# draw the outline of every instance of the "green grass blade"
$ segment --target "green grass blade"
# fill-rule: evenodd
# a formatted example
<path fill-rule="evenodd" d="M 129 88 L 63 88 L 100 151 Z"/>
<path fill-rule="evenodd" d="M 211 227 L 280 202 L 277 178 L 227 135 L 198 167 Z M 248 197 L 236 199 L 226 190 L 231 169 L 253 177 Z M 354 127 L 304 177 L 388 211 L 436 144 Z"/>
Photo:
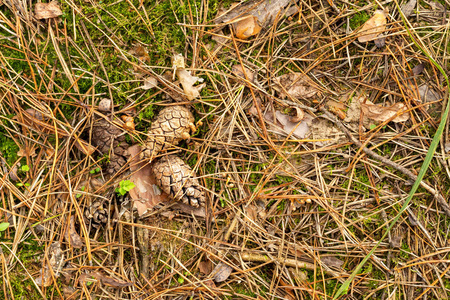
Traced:
<path fill-rule="evenodd" d="M 421 182 L 430 164 L 442 136 L 448 116 L 450 107 L 450 96 L 449 96 L 445 110 L 439 125 L 418 175 L 417 179 L 414 183 L 401 209 L 379 241 L 355 269 L 346 281 L 341 286 L 332 299 L 337 299 L 342 295 L 347 293 L 351 282 L 352 282 L 363 266 L 382 242 L 408 206 Z M 421 50 L 424 55 L 428 57 L 428 58 L 444 77 L 448 87 L 450 86 L 448 78 L 444 70 L 427 52 L 416 40 L 409 29 L 407 22 L 396 0 L 395 2 L 397 9 L 399 12 L 409 36 L 417 47 Z"/>

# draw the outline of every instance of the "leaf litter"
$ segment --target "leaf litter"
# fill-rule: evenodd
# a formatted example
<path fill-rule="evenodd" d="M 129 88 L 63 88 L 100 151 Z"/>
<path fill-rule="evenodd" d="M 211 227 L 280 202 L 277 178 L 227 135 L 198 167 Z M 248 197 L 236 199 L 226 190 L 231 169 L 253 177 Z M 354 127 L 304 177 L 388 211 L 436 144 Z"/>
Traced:
<path fill-rule="evenodd" d="M 256 295 L 265 287 L 277 298 L 296 299 L 320 296 L 331 298 L 334 293 L 320 287 L 326 283 L 337 287 L 380 238 L 377 234 L 386 222 L 379 219 L 380 211 L 385 211 L 389 220 L 411 186 L 400 171 L 389 169 L 387 163 L 394 161 L 414 173 L 418 170 L 440 112 L 445 86 L 433 65 L 411 42 L 392 3 L 387 3 L 344 9 L 340 1 L 246 1 L 223 10 L 215 20 L 206 20 L 208 5 L 202 1 L 200 6 L 191 6 L 184 17 L 173 11 L 185 40 L 179 49 L 163 49 L 172 36 L 165 33 L 162 39 L 154 28 L 136 26 L 154 40 L 150 42 L 140 34 L 124 42 L 125 33 L 100 17 L 95 25 L 82 14 L 77 14 L 78 24 L 67 23 L 69 31 L 56 22 L 41 23 L 36 31 L 21 6 L 16 18 L 2 24 L 5 30 L 15 33 L 1 41 L 10 43 L 5 49 L 9 64 L 3 64 L 2 117 L 8 139 L 0 147 L 1 157 L 14 145 L 18 146 L 2 160 L 3 174 L 10 174 L 14 167 L 17 182 L 3 175 L 4 218 L 14 224 L 3 233 L 18 251 L 28 233 L 28 222 L 44 222 L 31 233 L 44 245 L 49 263 L 38 272 L 31 272 L 33 278 L 56 295 L 52 276 L 61 280 L 64 296 L 106 298 L 113 294 L 119 298 L 185 297 L 187 289 L 194 297 L 215 298 L 249 289 Z M 119 147 L 139 144 L 159 109 L 175 102 L 191 107 L 199 126 L 191 139 L 170 150 L 182 157 L 199 171 L 199 179 L 208 191 L 208 209 L 198 212 L 189 207 L 181 208 L 163 199 L 161 192 L 150 179 L 151 165 L 131 159 L 121 173 L 106 174 L 104 169 L 114 158 L 89 149 L 89 124 L 98 122 L 100 114 L 117 123 L 118 135 L 126 136 Z M 363 277 L 352 286 L 353 298 L 417 297 L 421 293 L 428 293 L 428 297 L 446 299 L 448 295 L 435 270 L 447 267 L 442 252 L 448 241 L 435 229 L 445 223 L 445 216 L 433 198 L 422 192 L 401 228 L 409 234 L 400 239 L 397 230 L 373 255 Z M 444 21 L 442 7 L 431 2 L 401 1 L 412 27 L 422 28 Z M 36 43 L 49 42 L 53 41 L 72 54 L 65 70 L 47 52 L 31 53 L 33 71 L 8 51 L 26 46 L 30 53 Z M 111 206 L 107 225 L 95 228 L 79 221 L 93 197 Z M 437 42 L 422 41 L 439 61 L 444 61 L 445 29 L 435 25 L 427 38 Z M 433 185 L 445 192 L 447 160 L 443 153 L 436 153 Z M 348 39 L 348 31 L 365 16 L 373 15 L 357 32 L 358 43 Z M 127 195 L 119 195 L 113 191 L 125 179 L 137 185 Z M 117 4 L 107 5 L 108 16 L 118 20 L 134 10 L 113 11 Z M 436 116 L 429 120 L 427 102 L 434 102 L 438 108 Z M 70 88 L 70 71 L 86 95 Z M 383 158 L 358 155 L 369 146 Z M 170 13 L 150 25 L 156 28 L 172 17 Z M 423 253 L 437 253 L 429 264 L 416 263 L 427 258 Z M 172 54 L 185 50 L 171 67 L 168 63 Z M 389 10 L 389 28 L 387 22 L 376 8 Z M 429 228 L 438 238 L 430 240 L 421 228 Z M 389 121 L 388 125 L 366 134 L 372 126 Z M 10 259 L 4 270 L 15 270 L 16 260 Z M 373 281 L 387 283 L 375 290 L 368 288 Z M 25 43 L 16 36 L 25 37 L 32 31 L 36 36 Z M 11 61 L 20 63 L 22 70 L 10 70 Z M 414 256 L 399 255 L 405 245 Z M 59 250 L 50 243 L 50 238 L 60 241 Z M 130 107 L 136 111 L 125 117 L 122 112 Z M 13 2 L 5 0 L 2 9 L 10 9 Z M 142 266 L 141 256 L 147 257 L 148 269 Z M 448 137 L 444 136 L 444 152 L 448 152 Z M 95 188 L 87 184 L 95 179 L 100 181 Z M 83 61 L 98 67 L 95 73 Z M 220 41 L 220 45 L 212 45 L 213 36 Z M 417 281 L 416 274 L 424 275 L 424 281 Z M 109 59 L 116 56 L 121 59 L 111 64 Z M 425 282 L 437 282 L 432 290 Z M 155 55 L 149 45 L 161 50 Z M 323 111 L 324 106 L 332 113 L 331 117 Z M 61 260 L 72 262 L 60 267 Z M 78 9 L 70 3 L 65 8 Z M 252 84 L 244 81 L 245 73 Z"/>

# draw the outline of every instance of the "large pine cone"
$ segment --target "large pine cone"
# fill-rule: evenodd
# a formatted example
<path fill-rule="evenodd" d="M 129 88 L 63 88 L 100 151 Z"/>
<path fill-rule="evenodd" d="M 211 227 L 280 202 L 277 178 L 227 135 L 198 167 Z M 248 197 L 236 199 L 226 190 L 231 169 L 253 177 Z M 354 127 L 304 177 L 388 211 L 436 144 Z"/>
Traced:
<path fill-rule="evenodd" d="M 99 118 L 95 120 L 92 130 L 92 142 L 102 154 L 107 154 L 109 157 L 109 162 L 106 168 L 106 171 L 111 174 L 116 173 L 126 164 L 126 152 L 128 145 L 125 140 L 124 130 L 118 127 L 107 120 L 103 118 Z"/>
<path fill-rule="evenodd" d="M 173 155 L 169 155 L 158 160 L 153 167 L 153 172 L 159 186 L 165 192 L 174 199 L 195 207 L 203 206 L 205 202 L 205 198 L 203 190 L 196 177 L 196 175 L 190 167 L 183 160 L 178 157 Z"/>
<path fill-rule="evenodd" d="M 106 224 L 108 219 L 108 214 L 107 203 L 106 203 L 102 201 L 96 200 L 90 206 L 85 209 L 85 216 L 87 223 L 91 222 L 91 225 L 95 228 L 97 228 Z"/>
<path fill-rule="evenodd" d="M 148 133 L 149 136 L 144 146 L 143 152 L 141 154 L 141 159 L 145 158 L 152 160 L 163 148 L 177 145 L 181 140 L 190 138 L 190 131 L 195 132 L 194 118 L 189 109 L 183 106 L 170 106 L 161 110 L 156 119 L 151 125 L 151 127 Z"/>

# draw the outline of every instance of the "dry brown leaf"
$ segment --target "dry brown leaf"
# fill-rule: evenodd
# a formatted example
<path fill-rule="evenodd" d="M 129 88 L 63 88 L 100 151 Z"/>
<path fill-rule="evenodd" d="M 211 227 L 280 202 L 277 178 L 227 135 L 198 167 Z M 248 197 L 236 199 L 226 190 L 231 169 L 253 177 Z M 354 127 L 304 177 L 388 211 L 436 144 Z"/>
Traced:
<path fill-rule="evenodd" d="M 139 216 L 143 215 L 149 210 L 159 203 L 168 201 L 168 195 L 161 191 L 156 184 L 156 180 L 153 175 L 152 168 L 152 164 L 146 164 L 146 162 L 140 162 L 139 155 L 141 148 L 139 145 L 135 145 L 128 148 L 128 152 L 130 155 L 130 170 L 132 174 L 129 179 L 135 184 L 135 188 L 130 191 L 130 197 L 134 200 L 133 205 L 137 209 Z"/>
<path fill-rule="evenodd" d="M 233 65 L 232 70 L 233 74 L 236 76 L 241 78 L 245 80 L 247 76 L 248 81 L 252 83 L 254 82 L 254 75 L 250 70 L 245 67 L 243 67 L 240 65 Z"/>
<path fill-rule="evenodd" d="M 397 113 L 406 110 L 406 106 L 402 103 L 396 103 L 388 107 L 383 107 L 379 105 L 363 103 L 361 103 L 361 110 L 365 117 L 378 122 L 384 122 L 396 115 L 398 116 L 391 120 L 391 121 L 396 123 L 401 122 L 406 122 L 409 118 L 409 113 L 402 113 L 401 115 L 397 115 Z"/>
<path fill-rule="evenodd" d="M 328 102 L 327 100 L 327 105 L 330 111 L 331 112 L 336 115 L 341 119 L 345 119 L 346 117 L 346 112 L 345 114 L 346 107 L 344 103 L 335 101 L 333 100 L 329 100 Z"/>
<path fill-rule="evenodd" d="M 288 73 L 274 78 L 275 85 L 274 88 L 276 90 L 280 93 L 280 98 L 284 99 L 289 96 L 293 98 L 311 98 L 321 93 L 317 88 L 313 86 L 307 76 L 300 73 Z"/>
<path fill-rule="evenodd" d="M 321 261 L 326 265 L 329 267 L 333 267 L 339 269 L 341 268 L 344 263 L 343 261 L 333 256 L 323 256 L 325 257 L 321 257 Z"/>
<path fill-rule="evenodd" d="M 35 8 L 35 17 L 38 19 L 48 19 L 57 17 L 63 14 L 62 13 L 62 12 L 57 1 L 51 1 L 53 2 L 45 3 L 36 3 Z"/>
<path fill-rule="evenodd" d="M 79 150 L 81 151 L 88 156 L 93 154 L 95 152 L 96 148 L 87 142 L 83 140 L 79 139 L 76 139 L 75 142 L 75 147 Z"/>
<path fill-rule="evenodd" d="M 371 18 L 367 20 L 359 31 L 361 35 L 358 37 L 358 41 L 361 43 L 372 41 L 378 39 L 380 35 L 386 30 L 386 24 L 387 20 L 386 17 L 386 13 L 382 10 L 377 10 Z"/>
<path fill-rule="evenodd" d="M 185 70 L 184 67 L 185 66 L 184 57 L 180 54 L 176 54 L 172 59 L 173 68 L 176 70 L 175 72 L 183 88 L 185 94 L 188 100 L 193 100 L 199 97 L 201 89 L 206 85 L 205 83 L 195 86 L 194 85 L 198 82 L 203 82 L 203 78 L 201 78 L 191 75 L 190 71 Z"/>
<path fill-rule="evenodd" d="M 61 246 L 59 242 L 55 242 L 51 244 L 49 251 L 50 258 L 49 265 L 47 264 L 41 269 L 40 274 L 35 280 L 36 284 L 40 286 L 48 287 L 53 283 L 52 276 L 52 271 L 55 278 L 58 278 L 64 262 L 64 255 L 62 251 Z M 51 272 L 49 268 L 53 268 Z M 46 263 L 48 262 L 45 260 L 43 261 Z"/>
<path fill-rule="evenodd" d="M 198 266 L 200 272 L 204 274 L 210 274 L 212 270 L 212 262 L 209 260 L 205 260 L 207 261 L 201 261 Z"/>
<path fill-rule="evenodd" d="M 424 71 L 425 65 L 424 63 L 419 63 L 421 64 L 416 65 L 412 70 L 413 75 L 419 75 Z"/>
<path fill-rule="evenodd" d="M 305 117 L 305 113 L 304 112 L 301 108 L 297 107 L 294 107 L 296 111 L 296 112 L 295 116 L 290 116 L 289 119 L 290 122 L 297 123 L 301 121 Z"/>
<path fill-rule="evenodd" d="M 401 6 L 401 10 L 406 18 L 407 18 L 413 13 L 417 3 L 417 0 L 410 0 L 405 4 Z"/>
<path fill-rule="evenodd" d="M 217 283 L 223 282 L 223 281 L 227 280 L 231 273 L 233 269 L 229 266 L 223 263 L 224 262 L 219 262 L 219 263 L 214 269 L 211 273 L 212 277 L 213 275 L 213 280 Z"/>
<path fill-rule="evenodd" d="M 69 223 L 69 226 L 65 233 L 65 237 L 67 242 L 74 248 L 80 249 L 83 245 L 82 239 L 81 239 L 80 235 L 76 232 L 75 225 L 75 221 L 74 216 L 71 216 Z"/>
<path fill-rule="evenodd" d="M 258 23 L 258 18 L 251 15 L 249 15 L 232 24 L 235 35 L 238 39 L 240 39 L 244 40 L 252 36 L 256 35 L 261 31 L 261 27 Z"/>
<path fill-rule="evenodd" d="M 143 83 L 144 83 L 142 87 L 140 87 L 144 90 L 148 90 L 154 88 L 158 86 L 158 81 L 155 77 L 151 76 L 150 77 L 144 78 Z"/>
<path fill-rule="evenodd" d="M 133 285 L 133 283 L 127 282 L 120 280 L 115 279 L 111 277 L 101 274 L 103 273 L 98 272 L 94 272 L 90 274 L 90 275 L 101 282 L 103 284 L 110 287 L 117 288 L 121 288 L 131 286 Z"/>
<path fill-rule="evenodd" d="M 24 147 L 26 148 L 22 148 L 17 152 L 17 156 L 22 157 L 35 157 L 37 155 L 36 152 L 36 148 L 34 147 L 30 148 L 28 147 Z"/>
<path fill-rule="evenodd" d="M 301 121 L 302 122 L 291 122 L 290 120 L 290 116 L 282 114 L 280 111 L 276 111 L 275 113 L 277 121 L 281 124 L 283 129 L 286 134 L 291 134 L 296 137 L 300 139 L 303 139 L 307 137 L 310 132 L 310 126 L 311 122 L 314 118 L 308 114 L 305 115 Z M 268 121 L 273 121 L 270 119 L 268 119 Z"/>
<path fill-rule="evenodd" d="M 140 60 L 144 62 L 148 62 L 150 61 L 150 57 L 147 51 L 142 45 L 137 44 L 131 49 L 130 53 L 134 55 Z"/>

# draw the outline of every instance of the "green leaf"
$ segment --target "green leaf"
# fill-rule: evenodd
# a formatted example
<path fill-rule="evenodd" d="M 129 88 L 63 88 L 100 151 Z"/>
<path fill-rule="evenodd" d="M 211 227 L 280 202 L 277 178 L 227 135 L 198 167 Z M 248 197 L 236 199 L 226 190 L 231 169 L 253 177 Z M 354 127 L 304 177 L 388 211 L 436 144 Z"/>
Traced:
<path fill-rule="evenodd" d="M 93 169 L 89 171 L 91 175 L 92 174 L 95 174 L 96 170 L 95 172 L 95 169 Z"/>
<path fill-rule="evenodd" d="M 178 281 L 177 279 L 178 283 L 183 284 L 184 282 L 184 278 L 182 277 L 178 277 Z"/>
<path fill-rule="evenodd" d="M 376 128 L 377 126 L 375 124 L 371 124 L 370 126 L 370 130 L 372 130 Z"/>
<path fill-rule="evenodd" d="M 100 172 L 100 168 L 98 166 L 95 170 L 96 172 Z"/>
<path fill-rule="evenodd" d="M 124 180 L 120 182 L 120 187 L 126 191 L 128 192 L 128 191 L 132 190 L 135 186 L 135 184 L 129 180 Z"/>
<path fill-rule="evenodd" d="M 25 184 L 18 182 L 20 183 L 16 183 L 16 186 L 20 187 L 24 185 Z"/>
<path fill-rule="evenodd" d="M 30 185 L 30 183 L 25 183 L 24 185 L 27 187 L 31 186 Z"/>
<path fill-rule="evenodd" d="M 3 222 L 1 223 L 0 224 L 0 231 L 5 231 L 10 225 L 11 224 L 7 222 Z"/>
<path fill-rule="evenodd" d="M 84 191 L 85 190 L 85 186 L 82 186 L 81 189 L 81 191 Z"/>
<path fill-rule="evenodd" d="M 24 165 L 22 166 L 21 167 L 21 171 L 26 172 L 28 172 L 30 169 L 28 165 Z"/>
<path fill-rule="evenodd" d="M 81 197 L 82 194 L 76 194 L 76 198 L 77 198 Z"/>

